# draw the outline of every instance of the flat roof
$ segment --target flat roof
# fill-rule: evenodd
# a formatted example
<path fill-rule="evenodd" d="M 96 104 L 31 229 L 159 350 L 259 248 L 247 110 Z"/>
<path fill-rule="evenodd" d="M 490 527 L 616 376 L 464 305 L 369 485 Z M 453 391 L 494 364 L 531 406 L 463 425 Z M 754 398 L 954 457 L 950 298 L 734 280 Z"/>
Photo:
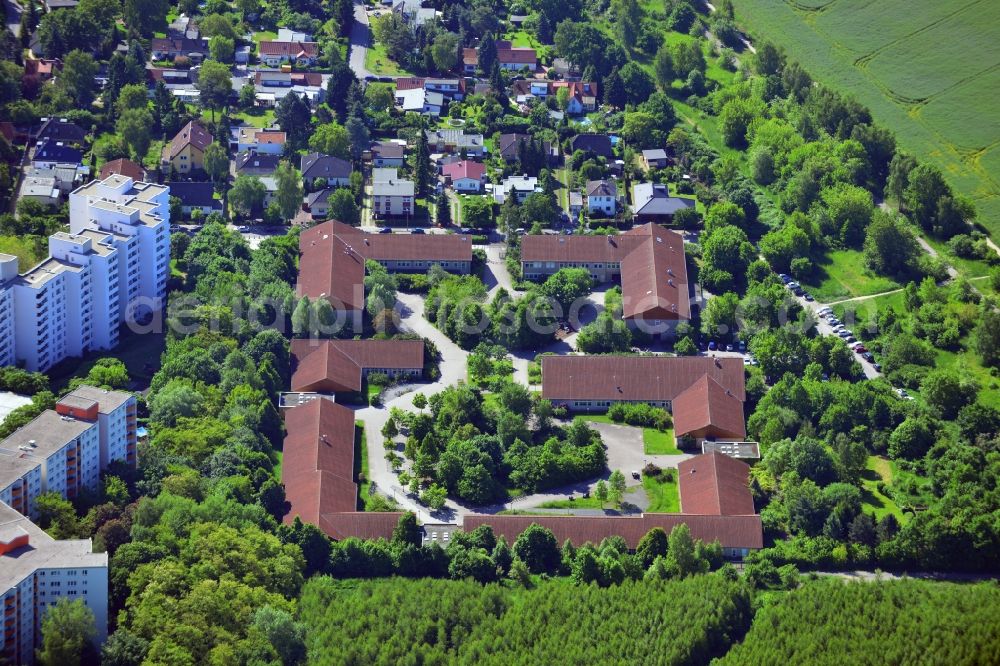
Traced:
<path fill-rule="evenodd" d="M 0 445 L 0 452 L 16 456 L 23 453 L 27 459 L 33 458 L 41 461 L 90 429 L 96 427 L 96 424 L 61 415 L 51 410 L 46 410 L 33 420 L 2 441 Z M 0 487 L 5 487 L 17 477 L 0 476 Z M 26 450 L 20 450 L 20 446 L 31 446 Z"/>
<path fill-rule="evenodd" d="M 10 412 L 19 407 L 26 405 L 31 404 L 31 398 L 7 391 L 4 391 L 0 393 L 0 423 L 4 420 Z M 4 255 L 0 255 L 0 260 L 4 260 Z"/>
<path fill-rule="evenodd" d="M 49 257 L 25 273 L 19 276 L 19 284 L 32 287 L 42 287 L 53 278 L 57 275 L 63 272 L 81 272 L 83 267 L 74 265 L 64 261 Z"/>
<path fill-rule="evenodd" d="M 92 386 L 87 385 L 83 385 L 78 387 L 64 397 L 62 400 L 69 398 L 76 398 L 99 403 L 99 413 L 108 414 L 127 402 L 132 398 L 132 394 L 124 391 L 107 390 Z"/>
<path fill-rule="evenodd" d="M 94 553 L 91 540 L 55 540 L 24 516 L 4 503 L 0 501 L 0 540 L 6 540 L 26 534 L 29 539 L 28 545 L 15 549 L 0 556 L 0 595 L 19 584 L 38 569 L 108 567 L 108 553 Z"/>

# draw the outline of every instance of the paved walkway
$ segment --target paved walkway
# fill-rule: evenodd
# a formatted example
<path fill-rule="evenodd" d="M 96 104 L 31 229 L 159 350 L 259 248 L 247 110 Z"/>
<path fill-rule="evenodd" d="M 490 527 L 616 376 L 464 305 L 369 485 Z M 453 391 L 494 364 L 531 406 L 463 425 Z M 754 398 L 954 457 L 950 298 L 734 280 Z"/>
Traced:
<path fill-rule="evenodd" d="M 356 2 L 354 6 L 354 22 L 351 28 L 349 39 L 349 64 L 355 75 L 360 81 L 364 81 L 366 77 L 375 75 L 366 69 L 365 65 L 368 47 L 372 44 L 372 37 L 365 4 Z"/>

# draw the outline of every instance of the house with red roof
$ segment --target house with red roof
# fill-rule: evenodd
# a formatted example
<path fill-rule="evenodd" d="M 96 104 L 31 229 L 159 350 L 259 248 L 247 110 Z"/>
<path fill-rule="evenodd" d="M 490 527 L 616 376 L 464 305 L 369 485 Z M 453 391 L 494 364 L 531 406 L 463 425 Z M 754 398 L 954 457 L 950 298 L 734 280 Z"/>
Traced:
<path fill-rule="evenodd" d="M 675 436 L 698 440 L 713 439 L 743 440 L 746 436 L 744 416 L 745 372 L 741 358 L 600 355 L 584 356 L 542 356 L 542 397 L 556 405 L 583 412 L 604 411 L 616 403 L 645 403 L 671 410 L 673 416 Z"/>
<path fill-rule="evenodd" d="M 510 40 L 495 40 L 497 62 L 501 69 L 516 71 L 526 68 L 533 71 L 537 68 L 538 62 L 536 49 L 513 46 Z M 474 74 L 478 66 L 478 50 L 473 48 L 463 48 L 463 66 L 465 74 Z"/>
<path fill-rule="evenodd" d="M 149 179 L 144 168 L 132 161 L 126 158 L 119 158 L 105 163 L 100 170 L 99 176 L 98 180 L 102 181 L 112 175 L 119 175 L 127 177 L 137 182 L 145 182 Z"/>
<path fill-rule="evenodd" d="M 453 163 L 447 164 L 442 168 L 442 174 L 446 183 L 451 185 L 456 192 L 467 193 L 482 193 L 486 180 L 486 168 L 484 164 L 468 160 L 462 160 Z"/>
<path fill-rule="evenodd" d="M 314 66 L 319 58 L 319 44 L 315 42 L 283 41 L 270 40 L 262 40 L 259 45 L 259 59 L 265 64 L 271 67 L 276 67 L 282 64 L 292 64 L 303 67 Z"/>
<path fill-rule="evenodd" d="M 368 375 L 372 373 L 379 373 L 395 379 L 418 379 L 422 377 L 424 364 L 424 344 L 422 340 L 409 340 L 297 339 L 292 341 L 293 372 L 291 386 L 293 392 L 314 393 L 345 393 L 360 392 Z"/>

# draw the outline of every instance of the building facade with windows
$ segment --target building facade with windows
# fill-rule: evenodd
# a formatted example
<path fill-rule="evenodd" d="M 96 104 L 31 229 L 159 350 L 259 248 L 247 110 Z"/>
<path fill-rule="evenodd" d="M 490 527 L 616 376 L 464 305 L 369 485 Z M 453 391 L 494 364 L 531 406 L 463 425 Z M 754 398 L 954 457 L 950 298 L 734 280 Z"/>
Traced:
<path fill-rule="evenodd" d="M 55 540 L 4 501 L 0 499 L 0 612 L 2 616 L 2 629 L 0 633 L 0 661 L 15 664 L 33 664 L 35 651 L 41 644 L 41 628 L 46 609 L 63 598 L 83 601 L 94 615 L 97 632 L 96 641 L 98 646 L 106 640 L 108 631 L 108 553 L 94 553 L 91 540 Z"/>

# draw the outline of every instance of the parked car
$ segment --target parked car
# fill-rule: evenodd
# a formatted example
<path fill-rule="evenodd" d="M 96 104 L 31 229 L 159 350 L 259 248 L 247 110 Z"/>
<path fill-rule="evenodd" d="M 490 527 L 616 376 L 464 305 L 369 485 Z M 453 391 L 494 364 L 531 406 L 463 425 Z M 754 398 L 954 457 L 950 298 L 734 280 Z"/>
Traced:
<path fill-rule="evenodd" d="M 877 362 L 873 362 L 872 365 L 876 372 L 881 372 L 882 368 L 881 364 Z"/>
<path fill-rule="evenodd" d="M 853 347 L 853 351 L 857 352 L 862 354 L 868 351 L 866 347 L 862 343 L 858 343 Z"/>
<path fill-rule="evenodd" d="M 517 228 L 516 230 L 515 228 L 515 233 L 519 235 L 524 235 L 526 232 L 527 231 L 523 228 Z"/>
<path fill-rule="evenodd" d="M 738 348 L 739 352 L 744 353 L 746 350 L 746 345 L 745 341 L 740 340 L 738 344 Z"/>
<path fill-rule="evenodd" d="M 832 314 L 833 310 L 829 306 L 825 306 L 825 307 L 819 309 L 817 312 L 820 316 L 824 316 L 824 317 L 830 314 Z"/>
<path fill-rule="evenodd" d="M 632 474 L 632 478 L 637 480 L 641 478 L 640 472 L 635 470 L 633 470 L 631 474 Z"/>
<path fill-rule="evenodd" d="M 862 358 L 867 361 L 871 363 L 874 363 L 874 357 L 872 353 L 870 352 L 865 352 L 862 354 Z"/>
<path fill-rule="evenodd" d="M 791 281 L 786 283 L 787 287 L 793 290 L 800 287 L 799 283 L 795 281 Z"/>
<path fill-rule="evenodd" d="M 393 230 L 389 227 L 383 227 L 379 229 L 378 233 L 381 234 L 391 234 Z"/>
<path fill-rule="evenodd" d="M 745 357 L 744 356 L 743 361 L 745 366 L 751 366 L 752 364 L 752 359 Z"/>
<path fill-rule="evenodd" d="M 711 351 L 715 351 L 719 348 L 717 344 L 714 340 L 709 342 L 708 346 L 708 350 Z"/>
<path fill-rule="evenodd" d="M 810 302 L 814 301 L 814 297 L 808 292 L 803 292 L 803 296 L 806 301 Z"/>
<path fill-rule="evenodd" d="M 424 229 L 420 228 L 415 228 L 409 233 L 414 234 L 424 234 L 426 233 Z"/>
<path fill-rule="evenodd" d="M 838 337 L 845 338 L 845 339 L 851 336 L 852 332 L 847 329 L 842 329 L 837 332 Z"/>
<path fill-rule="evenodd" d="M 725 351 L 730 352 L 732 352 L 734 349 L 732 344 L 727 344 L 725 348 Z"/>

